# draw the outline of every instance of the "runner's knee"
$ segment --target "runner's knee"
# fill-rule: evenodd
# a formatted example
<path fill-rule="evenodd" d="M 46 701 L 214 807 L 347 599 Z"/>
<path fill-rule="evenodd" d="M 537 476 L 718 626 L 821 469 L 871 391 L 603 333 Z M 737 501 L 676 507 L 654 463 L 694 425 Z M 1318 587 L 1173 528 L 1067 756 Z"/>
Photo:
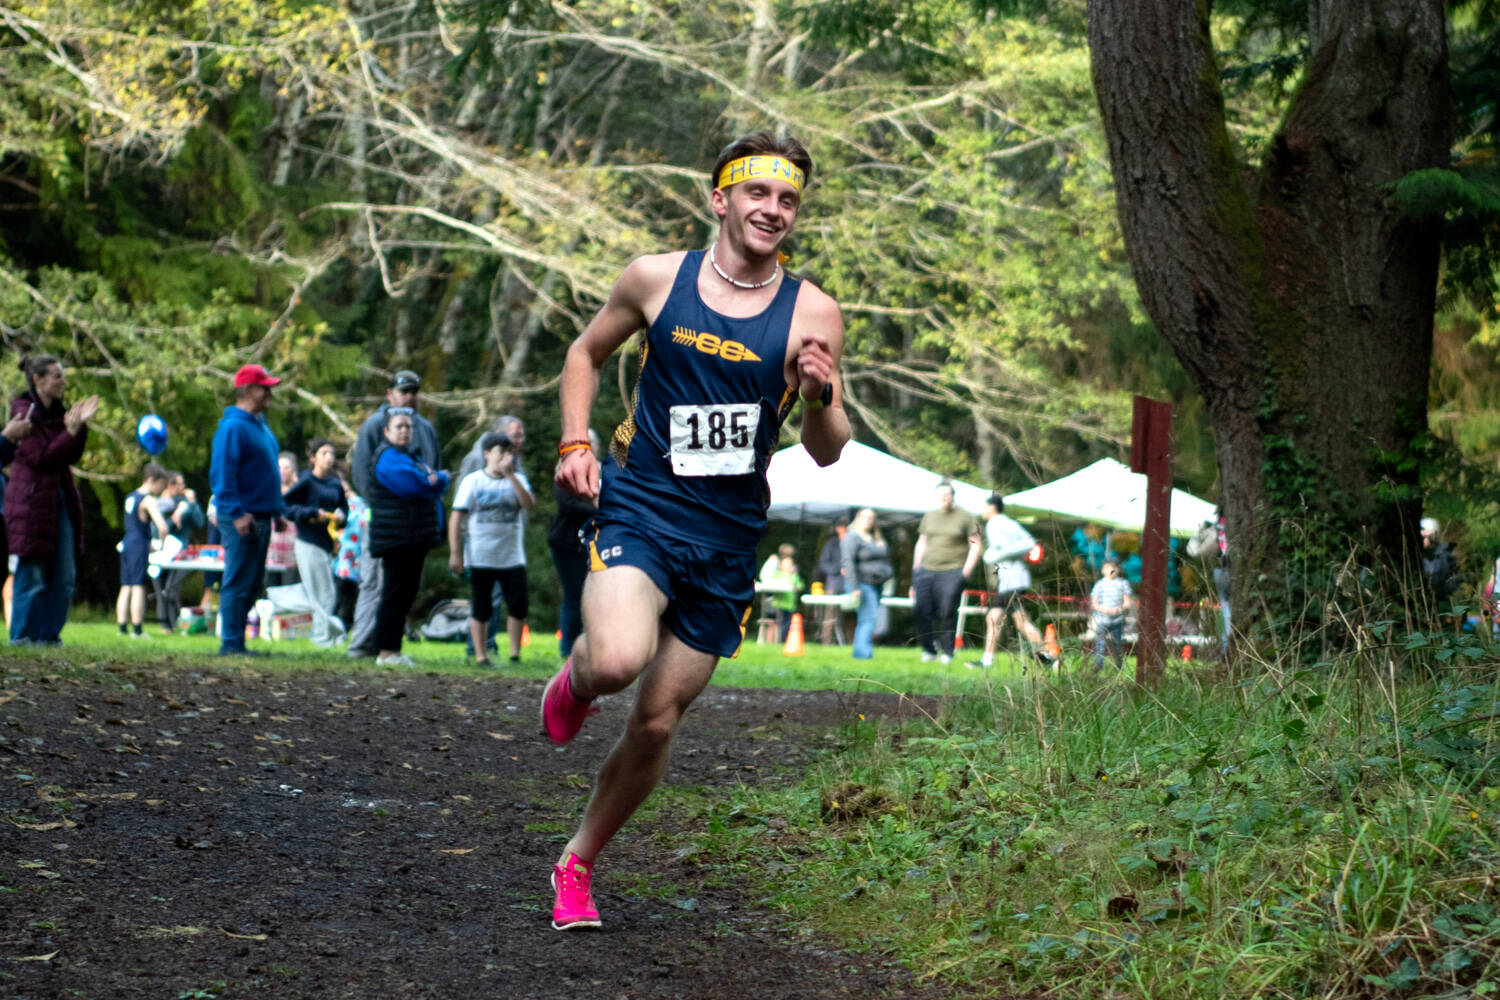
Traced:
<path fill-rule="evenodd" d="M 590 635 L 587 647 L 586 663 L 579 664 L 586 671 L 590 686 L 600 693 L 608 693 L 625 689 L 644 669 L 649 651 L 635 650 L 628 645 L 606 641 L 601 642 Z"/>
<path fill-rule="evenodd" d="M 647 711 L 638 706 L 632 715 L 629 726 L 631 739 L 639 746 L 647 746 L 653 748 L 664 748 L 670 743 L 681 717 L 681 712 L 669 707 L 654 711 Z"/>

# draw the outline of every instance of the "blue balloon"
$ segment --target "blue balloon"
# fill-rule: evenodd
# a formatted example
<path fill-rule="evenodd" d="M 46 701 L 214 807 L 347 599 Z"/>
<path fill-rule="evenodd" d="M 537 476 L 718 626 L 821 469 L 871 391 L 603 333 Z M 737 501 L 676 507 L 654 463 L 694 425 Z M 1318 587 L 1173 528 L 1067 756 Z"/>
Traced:
<path fill-rule="evenodd" d="M 139 420 L 136 432 L 138 444 L 149 454 L 156 455 L 163 451 L 167 444 L 168 436 L 168 430 L 164 421 L 158 416 L 154 414 L 147 414 Z"/>

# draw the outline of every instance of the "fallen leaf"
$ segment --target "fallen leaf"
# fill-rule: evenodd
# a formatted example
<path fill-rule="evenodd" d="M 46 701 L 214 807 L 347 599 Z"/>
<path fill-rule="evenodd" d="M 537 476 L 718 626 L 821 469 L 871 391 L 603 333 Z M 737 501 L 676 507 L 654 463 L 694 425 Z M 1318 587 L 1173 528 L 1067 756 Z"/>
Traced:
<path fill-rule="evenodd" d="M 17 696 L 18 692 L 12 691 L 0 695 L 0 705 L 4 705 Z"/>
<path fill-rule="evenodd" d="M 497 740 L 508 741 L 514 740 L 514 735 L 495 732 L 488 732 L 487 735 Z"/>
<path fill-rule="evenodd" d="M 205 928 L 186 925 L 178 925 L 173 927 L 154 926 L 148 929 L 153 933 L 166 936 L 197 936 L 205 933 Z"/>
<path fill-rule="evenodd" d="M 221 928 L 221 933 L 230 938 L 240 940 L 244 940 L 259 941 L 263 942 L 268 940 L 268 935 L 264 934 L 237 934 Z"/>
<path fill-rule="evenodd" d="M 466 848 L 464 849 L 441 849 L 439 853 L 458 855 L 462 855 L 471 853 L 478 848 Z"/>
<path fill-rule="evenodd" d="M 239 699 L 226 697 L 226 698 L 221 699 L 224 703 L 241 707 L 249 707 L 249 703 Z"/>
<path fill-rule="evenodd" d="M 16 820 L 12 820 L 15 826 L 21 829 L 41 832 L 59 829 L 70 829 L 75 828 L 77 824 L 69 820 L 64 820 L 56 822 L 40 823 L 32 823 Z"/>
<path fill-rule="evenodd" d="M 56 950 L 52 952 L 42 955 L 13 957 L 9 958 L 10 961 L 25 962 L 44 962 L 49 961 L 58 954 L 60 950 Z"/>
<path fill-rule="evenodd" d="M 471 796 L 459 794 L 455 794 L 451 796 L 455 801 L 467 802 L 471 802 L 473 801 Z"/>

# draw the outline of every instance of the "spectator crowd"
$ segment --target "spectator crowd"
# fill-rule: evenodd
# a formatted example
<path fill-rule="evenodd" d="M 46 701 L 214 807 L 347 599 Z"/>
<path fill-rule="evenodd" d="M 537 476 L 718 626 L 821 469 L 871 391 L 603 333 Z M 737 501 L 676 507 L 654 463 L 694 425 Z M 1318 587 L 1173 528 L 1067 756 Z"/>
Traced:
<path fill-rule="evenodd" d="M 232 376 L 233 403 L 225 407 L 212 439 L 208 502 L 201 504 L 182 473 L 149 461 L 123 503 L 116 621 L 122 636 L 145 639 L 148 597 L 152 595 L 162 634 L 178 632 L 185 579 L 203 567 L 174 568 L 174 556 L 190 551 L 222 552 L 222 567 L 205 572 L 205 604 L 215 616 L 221 656 L 256 656 L 245 640 L 259 631 L 254 607 L 269 594 L 311 614 L 310 641 L 326 649 L 346 643 L 350 657 L 374 657 L 381 665 L 413 665 L 402 647 L 428 552 L 447 542 L 450 568 L 472 582 L 470 641 L 476 660 L 487 664 L 495 631 L 505 636 L 511 663 L 517 661 L 529 611 L 524 531 L 535 501 L 522 467 L 523 422 L 515 415 L 498 418 L 464 461 L 450 512 L 442 500 L 456 480 L 441 468 L 438 432 L 417 410 L 421 378 L 407 369 L 392 376 L 382 405 L 362 424 L 346 463 L 331 440 L 318 437 L 307 444 L 305 469 L 294 452 L 283 450 L 265 418 L 280 380 L 260 365 L 246 364 Z M 73 472 L 87 445 L 89 421 L 99 408 L 97 395 L 67 404 L 64 366 L 53 356 L 34 356 L 21 364 L 27 390 L 13 400 L 0 438 L 4 523 L 0 536 L 10 573 L 7 604 L 11 645 L 59 646 L 83 557 L 83 503 Z M 587 568 L 577 533 L 587 512 L 561 510 L 549 539 L 561 566 L 566 562 L 564 617 L 570 599 L 576 636 L 579 595 Z M 206 545 L 192 549 L 197 532 L 206 534 Z"/>
<path fill-rule="evenodd" d="M 255 630 L 253 609 L 270 588 L 299 591 L 313 644 L 391 665 L 413 664 L 403 647 L 428 554 L 446 543 L 450 571 L 471 584 L 465 644 L 476 661 L 488 665 L 503 646 L 508 662 L 518 662 L 530 612 L 524 531 L 538 500 L 524 465 L 525 423 L 515 415 L 500 416 L 474 443 L 454 476 L 442 469 L 439 433 L 418 410 L 422 379 L 407 369 L 391 377 L 382 403 L 361 425 L 346 461 L 327 437 L 308 441 L 303 469 L 295 453 L 282 449 L 264 417 L 281 380 L 257 364 L 239 368 L 212 443 L 209 498 L 203 504 L 182 473 L 149 461 L 124 501 L 116 621 L 121 635 L 145 639 L 149 602 L 163 634 L 175 634 L 183 617 L 183 584 L 195 570 L 172 568 L 170 555 L 189 548 L 201 532 L 223 551 L 223 571 L 205 574 L 205 604 L 216 600 L 221 655 L 254 655 L 244 642 Z M 813 638 L 826 644 L 849 641 L 854 659 L 873 657 L 876 641 L 890 634 L 890 606 L 911 607 L 917 652 L 923 661 L 952 662 L 963 639 L 957 618 L 962 594 L 982 569 L 983 646 L 969 667 L 991 667 L 1008 624 L 1024 657 L 1052 665 L 1057 655 L 1035 623 L 1031 555 L 1041 549 L 993 493 L 977 516 L 956 506 L 954 488 L 945 481 L 916 528 L 905 599 L 895 592 L 897 554 L 872 507 L 835 519 L 819 546 L 809 589 L 792 544 L 781 544 L 767 559 L 758 578 L 765 602 L 763 635 L 785 643 L 804 594 L 815 595 Z M 73 469 L 84 453 L 99 397 L 67 401 L 67 374 L 57 357 L 37 354 L 22 361 L 25 390 L 13 399 L 0 438 L 4 527 L 0 532 L 11 644 L 59 646 L 83 555 L 83 503 Z M 1084 585 L 1083 612 L 1097 670 L 1108 657 L 1119 667 L 1141 572 L 1138 534 L 1082 524 L 1068 540 L 1071 571 Z M 1197 593 L 1218 615 L 1216 642 L 1226 650 L 1232 625 L 1230 552 L 1221 514 L 1184 543 L 1173 538 L 1167 580 L 1170 597 Z M 582 534 L 597 505 L 553 486 L 555 512 L 546 534 L 559 585 L 559 652 L 566 657 L 581 628 L 580 601 L 590 562 Z M 1458 561 L 1433 518 L 1421 519 L 1421 565 L 1428 607 L 1448 625 L 1463 587 Z M 1484 616 L 1499 622 L 1493 572 L 1483 587 Z M 607 460 L 592 429 L 587 444 Z"/>

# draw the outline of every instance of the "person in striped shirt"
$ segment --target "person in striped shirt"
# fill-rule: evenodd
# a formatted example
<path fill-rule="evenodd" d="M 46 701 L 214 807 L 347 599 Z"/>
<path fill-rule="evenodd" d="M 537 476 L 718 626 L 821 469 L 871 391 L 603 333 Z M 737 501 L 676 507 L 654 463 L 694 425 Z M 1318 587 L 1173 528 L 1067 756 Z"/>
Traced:
<path fill-rule="evenodd" d="M 1102 565 L 1101 576 L 1091 590 L 1091 605 L 1095 638 L 1094 671 L 1102 670 L 1107 644 L 1117 670 L 1121 669 L 1123 662 L 1123 635 L 1126 613 L 1133 599 L 1131 585 L 1121 574 L 1118 560 L 1109 556 Z"/>

